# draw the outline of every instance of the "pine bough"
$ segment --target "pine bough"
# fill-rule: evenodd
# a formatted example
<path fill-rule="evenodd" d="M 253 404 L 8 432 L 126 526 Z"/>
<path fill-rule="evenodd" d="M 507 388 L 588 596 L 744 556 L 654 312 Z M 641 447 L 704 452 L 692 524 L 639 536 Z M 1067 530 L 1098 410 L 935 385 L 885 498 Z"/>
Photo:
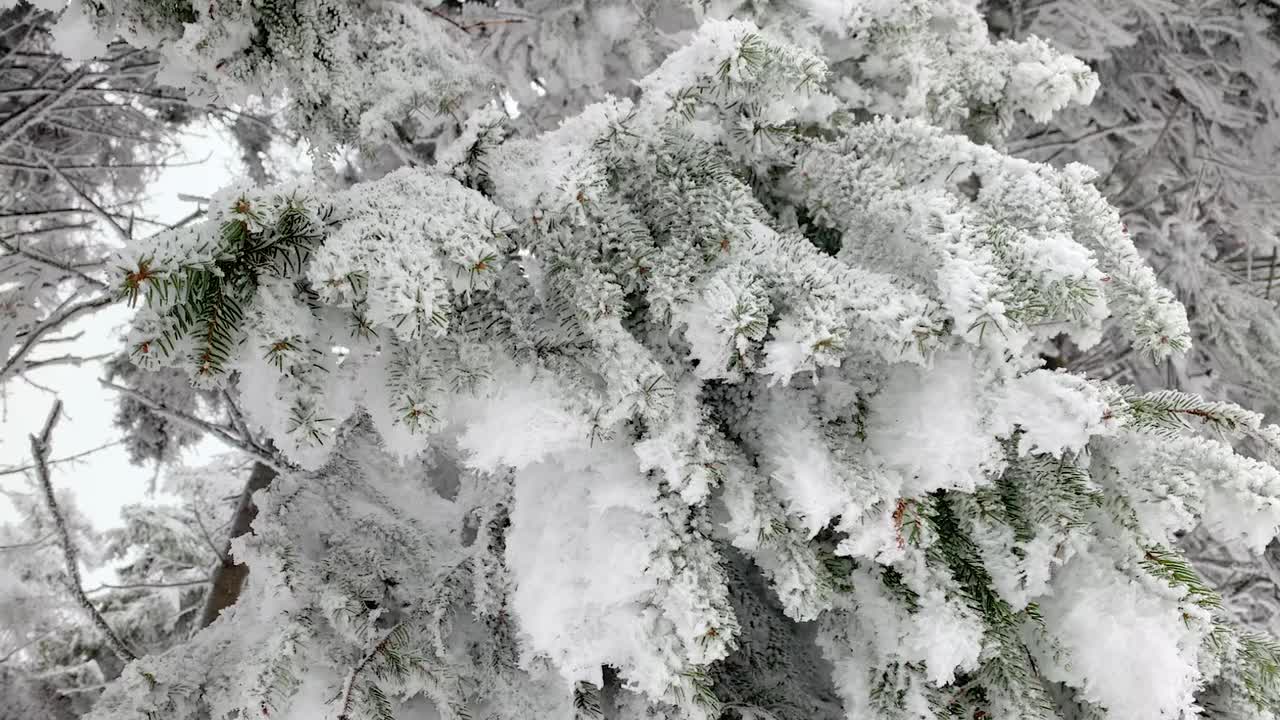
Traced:
<path fill-rule="evenodd" d="M 1083 348 L 1099 341 L 1105 318 L 1119 318 L 1134 345 L 1158 360 L 1188 347 L 1187 317 L 1145 264 L 1082 165 L 1059 171 L 975 143 L 1017 110 L 1040 116 L 1091 97 L 1097 82 L 1083 65 L 1036 42 L 989 44 L 966 3 L 919 1 L 821 17 L 859 38 L 862 74 L 832 77 L 821 55 L 740 20 L 709 21 L 641 83 L 638 100 L 607 98 L 538 137 L 505 137 L 499 105 L 480 106 L 428 167 L 409 167 L 338 192 L 316 185 L 231 190 L 215 200 L 208 222 L 133 244 L 119 258 L 121 292 L 141 308 L 129 343 L 140 365 L 184 367 L 198 385 L 234 387 L 250 417 L 296 467 L 261 494 L 254 530 L 234 550 L 252 569 L 241 601 L 184 645 L 132 663 L 98 703 L 93 718 L 757 718 L 1105 718 L 1270 717 L 1280 706 L 1280 646 L 1225 622 L 1216 596 L 1172 545 L 1177 534 L 1202 524 L 1222 541 L 1260 550 L 1280 529 L 1280 474 L 1269 460 L 1237 456 L 1225 439 L 1242 435 L 1275 449 L 1280 431 L 1239 407 L 1172 392 L 1146 393 L 1039 367 L 1042 343 L 1063 334 Z M 329 6 L 320 2 L 264 19 L 228 77 L 297 83 L 292 120 L 317 138 L 367 142 L 384 109 L 338 60 L 354 47 L 376 68 L 409 44 L 387 38 L 441 33 L 424 11 L 394 5 L 317 30 Z M 213 14 L 190 26 L 180 50 L 205 74 L 219 43 L 246 42 Z M 425 57 L 420 76 L 382 101 L 439 91 L 452 63 Z M 315 62 L 261 51 L 288 29 L 315 34 Z M 344 82 L 319 99 L 307 72 Z"/>

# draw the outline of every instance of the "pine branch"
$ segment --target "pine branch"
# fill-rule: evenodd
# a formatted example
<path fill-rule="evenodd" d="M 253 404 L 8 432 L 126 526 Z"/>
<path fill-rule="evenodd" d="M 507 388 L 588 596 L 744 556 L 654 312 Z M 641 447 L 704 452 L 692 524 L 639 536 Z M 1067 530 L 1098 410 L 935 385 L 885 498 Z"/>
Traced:
<path fill-rule="evenodd" d="M 1243 434 L 1258 430 L 1263 416 L 1230 403 L 1206 400 L 1196 395 L 1170 390 L 1162 390 L 1135 396 L 1125 392 L 1121 393 L 1126 406 L 1119 410 L 1132 422 L 1135 429 L 1158 433 L 1175 433 L 1195 429 L 1197 425 L 1211 427 L 1223 433 Z"/>
<path fill-rule="evenodd" d="M 1221 599 L 1218 594 L 1200 578 L 1186 558 L 1171 549 L 1152 547 L 1146 549 L 1141 565 L 1147 572 L 1166 581 L 1171 586 L 1184 588 L 1193 602 L 1202 607 L 1213 609 L 1222 608 Z"/>
<path fill-rule="evenodd" d="M 128 662 L 136 659 L 136 655 L 128 648 L 110 626 L 84 591 L 80 574 L 77 551 L 70 535 L 65 518 L 59 508 L 54 494 L 47 462 L 52 431 L 62 413 L 62 404 L 59 399 L 54 404 L 39 436 L 30 435 L 31 449 L 37 475 L 44 497 L 46 507 L 54 520 L 62 547 L 68 578 L 68 585 L 76 599 L 105 638 L 112 650 L 121 660 Z"/>
<path fill-rule="evenodd" d="M 598 720 L 604 717 L 601 705 L 600 694 L 600 689 L 590 682 L 580 681 L 575 684 L 573 691 L 574 720 Z"/>
<path fill-rule="evenodd" d="M 404 627 L 404 622 L 396 624 L 360 661 L 352 670 L 345 681 L 340 697 L 342 701 L 341 710 L 338 715 L 338 720 L 351 720 L 351 712 L 355 697 L 355 690 L 361 675 L 375 658 L 382 654 L 402 632 Z"/>

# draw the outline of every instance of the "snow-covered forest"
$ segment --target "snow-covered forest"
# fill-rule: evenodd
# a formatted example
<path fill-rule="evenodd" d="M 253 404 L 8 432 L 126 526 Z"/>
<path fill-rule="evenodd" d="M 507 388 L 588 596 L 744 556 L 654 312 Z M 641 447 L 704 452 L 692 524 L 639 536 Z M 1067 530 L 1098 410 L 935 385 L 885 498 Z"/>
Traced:
<path fill-rule="evenodd" d="M 0 720 L 1261 720 L 1280 717 L 1280 7 L 1274 0 L 68 0 L 0 1 Z M 84 430 L 102 402 L 113 405 L 111 430 Z M 216 154 L 233 166 L 174 178 Z"/>

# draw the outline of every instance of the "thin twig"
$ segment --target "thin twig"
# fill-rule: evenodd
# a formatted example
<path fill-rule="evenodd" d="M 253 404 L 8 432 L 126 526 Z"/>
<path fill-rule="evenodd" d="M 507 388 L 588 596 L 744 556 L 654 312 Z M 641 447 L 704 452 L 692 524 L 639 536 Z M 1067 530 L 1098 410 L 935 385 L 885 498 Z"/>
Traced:
<path fill-rule="evenodd" d="M 469 34 L 472 29 L 495 25 L 499 25 L 516 24 L 525 22 L 527 18 L 503 18 L 488 20 L 483 20 L 467 23 L 463 23 L 459 22 L 437 8 L 431 8 L 429 11 L 434 15 L 444 20 L 463 32 Z"/>
<path fill-rule="evenodd" d="M 3 664 L 14 657 L 21 651 L 54 634 L 57 630 L 49 630 L 22 644 L 10 651 L 0 658 L 0 664 Z"/>
<path fill-rule="evenodd" d="M 25 363 L 23 369 L 24 373 L 36 368 L 59 365 L 69 365 L 80 366 L 85 363 L 96 362 L 112 357 L 115 353 L 103 353 L 98 355 L 84 356 L 69 354 L 55 357 L 32 360 Z"/>
<path fill-rule="evenodd" d="M 83 314 L 112 304 L 118 297 L 113 293 L 107 293 L 96 298 L 62 308 L 48 317 L 28 332 L 22 345 L 8 358 L 0 369 L 0 383 L 15 368 L 36 345 L 42 336 Z"/>
<path fill-rule="evenodd" d="M 85 451 L 67 457 L 46 461 L 47 466 L 76 460 L 108 448 L 121 444 L 124 441 L 118 439 L 100 445 Z M 22 473 L 35 468 L 35 465 L 26 465 L 18 467 L 0 470 L 0 476 Z"/>
<path fill-rule="evenodd" d="M 181 423 L 198 432 L 211 434 L 228 445 L 250 455 L 278 472 L 284 472 L 291 469 L 291 465 L 277 456 L 266 451 L 254 443 L 239 437 L 229 428 L 207 421 L 188 413 L 172 408 L 167 405 L 133 389 L 118 385 L 101 378 L 100 383 L 105 387 L 122 393 L 136 400 L 157 413 Z"/>
<path fill-rule="evenodd" d="M 16 233 L 0 237 L 0 246 L 14 255 L 21 256 L 33 261 L 62 271 L 80 278 L 96 288 L 105 290 L 109 287 L 105 282 L 87 275 L 69 263 L 64 262 L 40 252 L 23 247 L 10 241 L 15 235 L 35 234 L 46 231 L 37 230 L 26 233 Z M 65 228 L 82 228 L 88 226 L 80 224 L 61 226 Z"/>
<path fill-rule="evenodd" d="M 1112 200 L 1117 200 L 1125 195 L 1142 175 L 1145 174 L 1146 170 L 1155 157 L 1155 151 L 1163 141 L 1171 128 L 1174 120 L 1180 112 L 1183 106 L 1183 102 L 1180 98 L 1167 116 L 1163 127 L 1149 148 L 1142 162 L 1119 191 L 1111 195 Z"/>
<path fill-rule="evenodd" d="M 1120 125 L 1102 128 L 1088 132 L 1073 138 L 1066 138 L 1038 143 L 1032 143 L 1011 147 L 1010 151 L 1015 154 L 1020 154 L 1035 151 L 1076 145 L 1088 141 L 1097 139 L 1115 133 L 1133 132 L 1153 129 L 1159 125 L 1152 123 L 1134 123 L 1127 125 Z"/>
<path fill-rule="evenodd" d="M 68 578 L 68 586 L 93 623 L 103 634 L 112 650 L 121 660 L 128 662 L 136 659 L 136 655 L 121 640 L 85 593 L 81 579 L 76 548 L 71 538 L 66 521 L 58 506 L 51 482 L 47 461 L 50 451 L 50 440 L 53 429 L 61 414 L 63 404 L 58 399 L 54 404 L 39 436 L 30 435 L 31 449 L 37 476 L 44 496 L 46 507 L 53 519 L 61 542 Z"/>
<path fill-rule="evenodd" d="M 246 442 L 257 444 L 242 413 L 236 400 L 232 396 L 228 390 L 224 388 L 222 394 L 228 413 L 228 417 L 231 424 Z"/>
<path fill-rule="evenodd" d="M 40 546 L 55 536 L 54 532 L 51 532 L 35 540 L 24 542 L 0 545 L 0 551 L 7 551 L 32 548 Z"/>
<path fill-rule="evenodd" d="M 192 506 L 193 515 L 204 539 L 219 561 L 224 563 L 228 562 L 229 558 L 217 546 L 214 542 L 211 534 L 204 523 L 198 506 L 194 500 Z"/>
<path fill-rule="evenodd" d="M 1140 211 L 1159 200 L 1186 190 L 1196 184 L 1197 180 L 1189 180 L 1171 189 L 1160 192 L 1147 199 L 1126 207 L 1119 212 L 1122 218 Z"/>
<path fill-rule="evenodd" d="M 95 214 L 109 225 L 125 243 L 130 243 L 133 239 L 132 235 L 121 226 L 114 217 L 103 208 L 98 202 L 94 200 L 85 192 L 69 177 L 59 168 L 42 156 L 41 162 L 46 168 L 60 179 L 83 201 L 88 204 Z"/>
<path fill-rule="evenodd" d="M 124 589 L 151 589 L 181 587 L 187 587 L 197 585 L 208 584 L 211 580 L 207 577 L 200 579 L 185 581 L 121 584 L 117 584 L 103 583 L 96 587 L 84 592 L 93 593 L 108 589 L 126 590 Z"/>

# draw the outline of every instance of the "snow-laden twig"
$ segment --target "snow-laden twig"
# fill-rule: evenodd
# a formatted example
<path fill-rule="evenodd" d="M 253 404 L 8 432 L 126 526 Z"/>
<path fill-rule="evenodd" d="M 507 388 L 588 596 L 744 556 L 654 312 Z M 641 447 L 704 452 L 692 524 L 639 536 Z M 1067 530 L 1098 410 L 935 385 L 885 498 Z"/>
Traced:
<path fill-rule="evenodd" d="M 132 234 L 127 230 L 109 213 L 58 167 L 46 158 L 41 158 L 42 165 L 67 185 L 81 200 L 89 205 L 95 215 L 107 223 L 123 242 L 130 243 L 133 239 Z"/>
<path fill-rule="evenodd" d="M 365 671 L 371 661 L 385 650 L 401 629 L 404 623 L 394 625 L 379 642 L 370 650 L 350 672 L 343 686 L 341 709 L 337 720 L 350 720 L 356 685 L 360 675 Z"/>
<path fill-rule="evenodd" d="M 263 449 L 250 439 L 237 436 L 230 428 L 207 421 L 185 412 L 178 410 L 135 390 L 101 379 L 101 385 L 131 397 L 159 414 L 183 424 L 200 433 L 208 433 L 230 446 L 252 456 L 257 460 L 279 472 L 287 471 L 291 466 L 276 455 Z"/>
<path fill-rule="evenodd" d="M 44 335 L 66 324 L 80 316 L 111 304 L 118 298 L 114 293 L 109 293 L 65 307 L 46 318 L 28 332 L 23 342 L 0 368 L 0 382 L 14 370 L 36 346 Z"/>
<path fill-rule="evenodd" d="M 65 518 L 58 506 L 51 482 L 47 460 L 50 450 L 50 440 L 53 429 L 61 415 L 62 403 L 58 399 L 54 404 L 39 436 L 30 435 L 31 449 L 37 476 L 47 508 L 54 521 L 62 547 L 68 578 L 68 587 L 78 602 L 105 638 L 112 651 L 125 662 L 133 661 L 137 657 L 113 630 L 85 592 L 80 574 L 77 551 L 70 535 Z"/>
<path fill-rule="evenodd" d="M 86 591 L 86 594 L 93 593 L 108 589 L 122 590 L 133 589 L 155 589 L 181 587 L 187 587 L 208 584 L 211 578 L 206 577 L 197 579 L 182 581 L 160 582 L 149 582 L 125 584 L 117 584 L 103 583 L 93 588 Z"/>
<path fill-rule="evenodd" d="M 46 461 L 46 465 L 52 465 L 77 460 L 105 449 L 121 444 L 122 440 L 117 439 L 97 446 L 79 453 L 65 457 Z M 23 473 L 37 467 L 33 464 L 26 465 L 5 469 L 0 469 L 0 476 Z M 6 546 L 0 546 L 1 550 Z"/>

